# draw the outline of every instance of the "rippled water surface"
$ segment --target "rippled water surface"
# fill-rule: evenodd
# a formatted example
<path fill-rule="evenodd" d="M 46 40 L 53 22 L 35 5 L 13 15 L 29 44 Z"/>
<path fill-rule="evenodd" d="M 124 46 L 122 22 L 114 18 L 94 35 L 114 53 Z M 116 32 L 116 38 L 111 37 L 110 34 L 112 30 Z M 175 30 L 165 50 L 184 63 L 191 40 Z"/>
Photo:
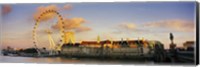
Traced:
<path fill-rule="evenodd" d="M 138 61 L 130 60 L 132 61 L 128 60 L 130 61 L 120 60 L 109 60 L 93 59 L 87 59 L 89 58 L 85 59 L 81 58 L 81 59 L 74 58 L 70 58 L 56 57 L 38 57 L 40 58 L 34 57 L 21 57 L 5 56 L 0 56 L 0 62 L 3 63 L 54 63 L 58 64 L 56 63 L 69 64 L 81 64 L 79 63 L 83 64 L 87 63 L 85 64 L 150 64 L 153 62 L 147 61 Z"/>

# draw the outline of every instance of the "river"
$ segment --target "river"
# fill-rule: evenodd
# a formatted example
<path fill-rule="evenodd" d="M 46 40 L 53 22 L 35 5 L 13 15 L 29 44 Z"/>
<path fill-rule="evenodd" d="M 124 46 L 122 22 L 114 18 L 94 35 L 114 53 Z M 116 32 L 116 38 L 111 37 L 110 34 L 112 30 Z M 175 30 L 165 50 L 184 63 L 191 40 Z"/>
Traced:
<path fill-rule="evenodd" d="M 123 60 L 124 61 L 120 60 L 109 60 L 93 59 L 85 59 L 81 58 L 81 59 L 74 58 L 70 58 L 56 57 L 22 57 L 6 56 L 2 56 L 1 54 L 0 58 L 0 62 L 3 63 L 44 63 L 59 64 L 151 64 L 154 62 L 146 61 L 133 61 L 135 60 L 129 61 L 131 60 L 127 61 Z"/>

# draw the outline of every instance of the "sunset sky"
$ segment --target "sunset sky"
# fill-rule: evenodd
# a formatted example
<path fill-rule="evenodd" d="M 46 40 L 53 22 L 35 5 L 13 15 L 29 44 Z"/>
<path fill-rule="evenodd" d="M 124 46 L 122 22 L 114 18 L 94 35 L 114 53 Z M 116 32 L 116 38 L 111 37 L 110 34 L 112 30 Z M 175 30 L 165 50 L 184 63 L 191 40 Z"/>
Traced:
<path fill-rule="evenodd" d="M 1 17 L 2 21 L 1 23 L 2 27 L 1 40 L 2 41 L 1 45 L 4 47 L 9 46 L 18 48 L 22 48 L 33 47 L 32 35 L 32 31 L 34 26 L 35 21 L 34 19 L 42 12 L 49 9 L 58 11 L 63 17 L 66 25 L 66 30 L 75 31 L 75 37 L 77 42 L 83 41 L 96 40 L 98 35 L 100 36 L 101 40 L 111 39 L 114 40 L 121 40 L 122 37 L 125 41 L 128 37 L 130 41 L 131 40 L 141 38 L 143 37 L 148 40 L 157 40 L 161 42 L 165 45 L 165 48 L 169 48 L 169 44 L 170 42 L 169 37 L 169 33 L 172 32 L 175 38 L 174 42 L 180 47 L 186 41 L 195 41 L 196 34 L 195 33 L 195 15 L 196 11 L 195 2 L 145 2 L 131 2 L 127 3 L 71 3 L 49 4 L 13 4 L 1 5 Z M 49 14 L 41 23 L 39 27 L 44 29 L 49 28 L 55 30 L 59 25 L 56 24 L 57 19 L 54 14 Z M 38 37 L 38 39 L 44 39 L 48 40 L 49 39 L 44 37 L 48 35 L 46 35 L 41 32 L 37 33 L 42 37 Z M 40 45 L 40 47 L 48 46 L 47 45 Z M 43 24 L 42 22 L 47 22 Z"/>

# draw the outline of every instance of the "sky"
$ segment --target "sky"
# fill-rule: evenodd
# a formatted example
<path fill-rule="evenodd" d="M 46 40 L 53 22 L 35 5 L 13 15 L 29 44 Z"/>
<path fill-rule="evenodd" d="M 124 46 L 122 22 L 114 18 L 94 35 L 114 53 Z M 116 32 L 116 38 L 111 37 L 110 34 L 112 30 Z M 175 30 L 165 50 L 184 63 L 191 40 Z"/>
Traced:
<path fill-rule="evenodd" d="M 180 48 L 184 42 L 189 41 L 195 41 L 196 33 L 195 21 L 196 9 L 195 2 L 126 2 L 122 3 L 61 3 L 57 4 L 53 3 L 35 4 L 1 4 L 1 17 L 2 21 L 1 23 L 2 27 L 1 40 L 2 41 L 1 46 L 5 47 L 10 46 L 16 48 L 24 48 L 33 47 L 32 32 L 35 22 L 36 18 L 38 18 L 40 14 L 48 10 L 55 10 L 60 13 L 60 15 L 64 18 L 65 26 L 65 31 L 71 31 L 75 32 L 74 37 L 75 35 L 76 42 L 85 41 L 96 41 L 98 36 L 100 36 L 101 40 L 121 40 L 123 37 L 123 40 L 129 39 L 130 40 L 135 40 L 143 38 L 147 40 L 157 40 L 163 43 L 165 48 L 169 48 L 170 41 L 169 38 L 169 34 L 171 31 L 174 35 L 174 41 Z M 55 42 L 58 41 L 58 35 L 59 37 L 58 31 L 60 26 L 59 21 L 56 14 L 50 13 L 41 18 L 40 24 L 37 30 L 37 33 L 40 46 L 39 47 L 48 47 L 48 38 L 46 33 L 44 33 L 44 30 L 49 29 L 53 31 L 52 37 L 54 38 Z"/>

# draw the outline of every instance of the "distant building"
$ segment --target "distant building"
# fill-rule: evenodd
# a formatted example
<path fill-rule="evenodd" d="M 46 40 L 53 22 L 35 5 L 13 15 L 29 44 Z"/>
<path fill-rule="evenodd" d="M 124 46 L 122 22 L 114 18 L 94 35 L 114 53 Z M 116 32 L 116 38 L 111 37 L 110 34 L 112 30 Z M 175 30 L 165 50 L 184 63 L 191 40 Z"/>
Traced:
<path fill-rule="evenodd" d="M 136 40 L 129 40 L 128 38 L 125 40 L 124 41 L 122 37 L 122 39 L 117 41 L 107 40 L 100 40 L 100 36 L 97 36 L 97 40 L 95 41 L 81 41 L 78 45 L 81 47 L 93 47 L 98 48 L 102 47 L 115 48 L 126 47 L 135 48 L 139 47 L 148 48 L 148 44 L 150 44 L 148 40 L 147 42 L 144 38 Z M 75 40 L 74 33 L 72 32 L 66 32 L 65 35 L 65 44 L 62 46 L 75 46 L 76 42 L 75 44 Z M 152 45 L 151 47 L 153 47 Z"/>
<path fill-rule="evenodd" d="M 187 42 L 183 43 L 183 45 L 185 49 L 189 48 L 193 48 L 195 43 L 194 41 L 185 41 Z"/>
<path fill-rule="evenodd" d="M 80 46 L 93 47 L 101 47 L 100 43 L 99 43 L 96 41 L 82 41 Z"/>
<path fill-rule="evenodd" d="M 147 48 L 147 43 L 149 42 L 144 42 L 141 40 L 131 40 L 121 41 L 117 41 L 103 40 L 105 41 L 100 41 L 98 44 L 98 41 L 82 41 L 81 44 L 82 46 L 93 47 L 101 47 L 101 45 L 104 45 L 104 47 L 115 48 L 125 47 L 136 48 L 140 46 L 143 47 Z"/>
<path fill-rule="evenodd" d="M 195 42 L 193 41 L 185 41 L 187 42 L 183 43 L 183 47 L 177 47 L 176 49 L 180 51 L 186 51 L 184 50 L 189 51 L 193 51 L 194 50 L 194 46 Z"/>
<path fill-rule="evenodd" d="M 113 41 L 112 39 L 106 40 L 101 40 L 99 35 L 98 37 L 97 35 L 97 40 L 95 41 L 82 41 L 79 43 L 74 42 L 76 41 L 75 39 L 74 32 L 70 31 L 67 32 L 65 32 L 64 37 L 64 42 L 63 46 L 76 46 L 74 45 L 78 46 L 77 45 L 81 47 L 95 47 L 99 48 L 103 46 L 104 47 L 115 48 L 126 47 L 135 48 L 140 47 L 147 48 L 150 43 L 143 38 L 142 39 L 134 40 L 129 40 L 128 38 L 125 40 L 124 41 L 122 37 L 122 39 L 117 41 Z M 151 47 L 153 47 L 152 44 Z"/>

